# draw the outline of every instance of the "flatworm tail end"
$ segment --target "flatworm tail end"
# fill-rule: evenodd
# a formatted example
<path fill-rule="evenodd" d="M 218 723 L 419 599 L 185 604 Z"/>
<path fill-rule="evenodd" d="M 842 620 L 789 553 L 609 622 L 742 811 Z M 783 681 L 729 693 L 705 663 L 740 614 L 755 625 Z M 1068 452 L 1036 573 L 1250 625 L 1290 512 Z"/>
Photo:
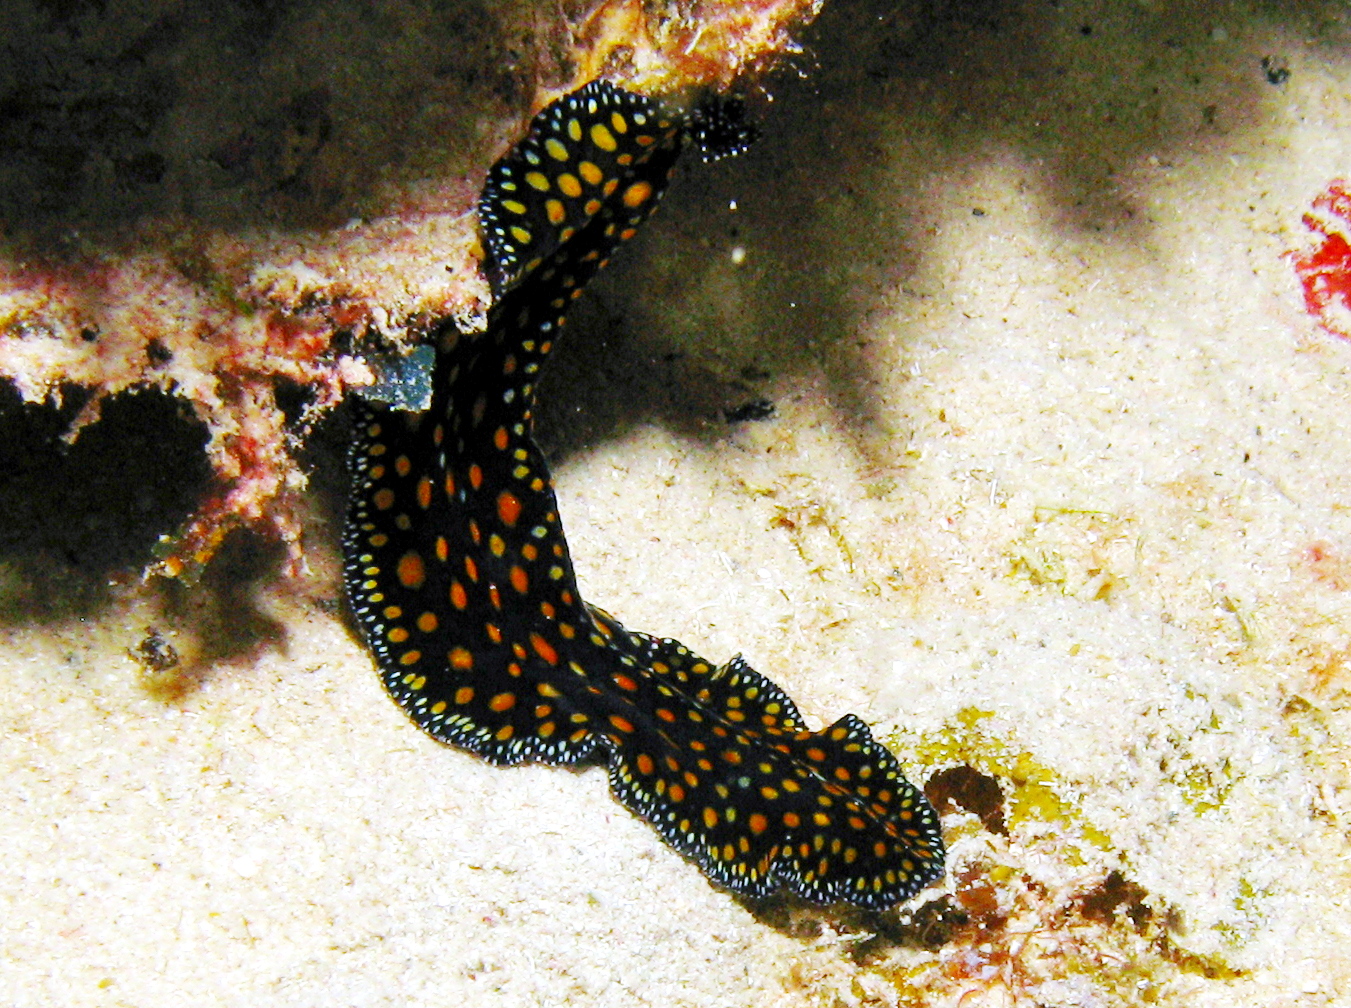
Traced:
<path fill-rule="evenodd" d="M 920 791 L 904 779 L 896 759 L 856 716 L 848 715 L 820 732 L 807 732 L 792 701 L 777 686 L 737 658 L 716 670 L 673 641 L 660 641 L 660 651 L 639 706 L 656 714 L 635 723 L 627 711 L 617 713 L 609 736 L 612 791 L 622 803 L 648 820 L 671 845 L 697 863 L 713 880 L 744 896 L 763 897 L 782 887 L 817 903 L 845 902 L 882 910 L 912 896 L 941 873 L 945 853 L 937 815 Z M 677 670 L 666 660 L 678 648 L 686 668 Z"/>

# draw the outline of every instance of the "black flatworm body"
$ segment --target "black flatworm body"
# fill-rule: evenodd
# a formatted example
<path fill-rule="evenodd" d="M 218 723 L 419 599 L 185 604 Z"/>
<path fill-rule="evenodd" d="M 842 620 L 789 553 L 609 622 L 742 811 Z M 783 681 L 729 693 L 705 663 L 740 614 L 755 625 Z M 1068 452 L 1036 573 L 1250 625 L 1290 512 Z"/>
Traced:
<path fill-rule="evenodd" d="M 894 758 L 852 714 L 818 732 L 809 732 L 789 696 L 738 658 L 715 667 L 676 642 L 631 631 L 580 598 L 546 463 L 532 436 L 532 409 L 540 372 L 565 323 L 566 310 L 591 277 L 654 210 L 683 147 L 703 134 L 729 150 L 750 136 L 737 123 L 700 127 L 703 116 L 680 114 L 651 99 L 596 81 L 548 106 L 534 119 L 528 136 L 491 170 L 479 207 L 496 301 L 482 334 L 443 333 L 438 342 L 431 409 L 416 415 L 373 404 L 359 404 L 351 459 L 354 487 L 344 539 L 348 592 L 390 694 L 426 732 L 495 763 L 605 761 L 614 795 L 719 883 L 738 893 L 762 897 L 782 887 L 815 901 L 885 908 L 911 895 L 941 872 L 944 851 L 936 815 L 921 793 L 904 779 Z"/>

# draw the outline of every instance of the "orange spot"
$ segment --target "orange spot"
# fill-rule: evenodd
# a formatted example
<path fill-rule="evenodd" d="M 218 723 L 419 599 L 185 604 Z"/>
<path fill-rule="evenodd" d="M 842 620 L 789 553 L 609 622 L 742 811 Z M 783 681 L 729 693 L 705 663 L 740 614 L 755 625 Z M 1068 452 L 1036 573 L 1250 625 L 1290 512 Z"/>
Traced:
<path fill-rule="evenodd" d="M 462 584 L 457 581 L 453 581 L 449 593 L 450 600 L 456 609 L 462 611 L 466 609 L 468 603 L 467 594 Z"/>
<path fill-rule="evenodd" d="M 790 828 L 798 828 L 801 824 L 801 818 L 796 812 L 786 812 L 783 816 L 784 825 Z"/>
<path fill-rule="evenodd" d="M 502 632 L 497 626 L 491 623 L 485 624 L 485 630 L 490 640 L 494 643 L 501 643 L 502 639 Z"/>
<path fill-rule="evenodd" d="M 710 807 L 704 807 L 702 815 L 705 826 L 710 829 L 714 828 L 718 822 L 718 816 L 717 811 Z"/>
<path fill-rule="evenodd" d="M 471 581 L 477 583 L 478 579 L 478 571 L 476 563 L 472 557 L 465 557 L 464 562 L 466 573 Z"/>
<path fill-rule="evenodd" d="M 432 484 L 430 479 L 424 476 L 418 482 L 416 489 L 416 498 L 418 503 L 421 508 L 425 509 L 430 508 L 432 492 Z"/>
<path fill-rule="evenodd" d="M 551 665 L 556 665 L 559 659 L 557 652 L 553 646 L 539 634 L 532 632 L 529 639 L 531 646 L 539 657 Z"/>
<path fill-rule="evenodd" d="M 825 752 L 819 748 L 814 747 L 806 749 L 806 754 L 808 758 L 816 762 L 823 762 L 826 758 Z"/>
<path fill-rule="evenodd" d="M 481 487 L 483 480 L 483 475 L 481 467 L 476 464 L 471 464 L 468 471 L 468 475 L 471 486 L 476 490 Z"/>
<path fill-rule="evenodd" d="M 454 695 L 454 700 L 457 705 L 465 705 L 471 702 L 474 696 L 474 688 L 467 686 L 463 686 L 458 689 Z"/>
<path fill-rule="evenodd" d="M 490 709 L 497 712 L 502 712 L 511 709 L 516 704 L 516 697 L 514 693 L 507 692 L 500 693 L 492 697 L 489 703 Z"/>
<path fill-rule="evenodd" d="M 420 554 L 415 551 L 410 551 L 400 558 L 397 567 L 397 578 L 404 587 L 415 590 L 421 588 L 425 580 L 425 568 Z"/>
<path fill-rule="evenodd" d="M 647 754 L 640 754 L 636 760 L 636 765 L 639 772 L 646 776 L 650 776 L 654 772 L 655 768 L 653 761 Z"/>
<path fill-rule="evenodd" d="M 508 447 L 509 441 L 508 433 L 505 427 L 499 427 L 494 434 L 494 443 L 498 450 L 504 450 Z"/>
<path fill-rule="evenodd" d="M 618 715 L 610 715 L 609 720 L 614 727 L 625 733 L 631 733 L 635 730 L 632 722 Z"/>
<path fill-rule="evenodd" d="M 514 733 L 514 729 L 512 725 L 505 725 L 496 732 L 494 737 L 499 741 L 505 741 L 511 738 Z"/>
<path fill-rule="evenodd" d="M 400 663 L 406 666 L 414 664 L 421 660 L 421 652 L 417 650 L 411 650 L 404 653 L 400 658 Z"/>
<path fill-rule="evenodd" d="M 405 628 L 396 626 L 390 629 L 387 634 L 388 639 L 394 643 L 402 643 L 408 640 L 409 636 L 409 632 Z"/>
<path fill-rule="evenodd" d="M 520 517 L 522 508 L 520 500 L 511 491 L 504 491 L 498 495 L 497 504 L 497 513 L 502 522 L 508 526 L 515 526 Z"/>
<path fill-rule="evenodd" d="M 509 576 L 513 588 L 519 593 L 524 594 L 528 591 L 529 584 L 527 575 L 523 568 L 519 566 L 513 566 L 510 571 Z"/>
<path fill-rule="evenodd" d="M 456 490 L 456 484 L 453 474 L 447 473 L 445 478 L 444 485 L 445 491 L 448 497 L 454 497 Z"/>
<path fill-rule="evenodd" d="M 473 667 L 474 661 L 472 653 L 463 647 L 456 647 L 449 652 L 449 662 L 453 668 L 461 670 L 467 670 Z M 459 701 L 457 696 L 457 702 L 465 702 Z"/>
<path fill-rule="evenodd" d="M 622 201 L 625 206 L 631 208 L 637 208 L 651 198 L 653 191 L 652 185 L 645 181 L 639 181 L 629 186 L 622 195 Z"/>
<path fill-rule="evenodd" d="M 672 784 L 669 789 L 668 794 L 671 800 L 677 803 L 683 801 L 686 795 L 684 788 L 679 784 Z"/>
<path fill-rule="evenodd" d="M 631 677 L 622 673 L 618 673 L 611 677 L 618 687 L 626 691 L 632 692 L 638 690 L 638 683 Z"/>
<path fill-rule="evenodd" d="M 875 856 L 879 859 L 884 858 L 887 852 L 887 845 L 882 841 L 878 841 L 874 844 L 873 851 Z"/>
<path fill-rule="evenodd" d="M 425 612 L 417 619 L 417 625 L 420 630 L 425 633 L 430 633 L 436 630 L 438 625 L 438 620 L 435 614 L 431 612 Z"/>
<path fill-rule="evenodd" d="M 438 536 L 435 543 L 435 552 L 438 559 L 443 562 L 448 559 L 449 551 L 449 542 L 442 536 Z"/>
<path fill-rule="evenodd" d="M 383 488 L 374 494 L 373 499 L 374 504 L 377 509 L 383 511 L 391 509 L 394 505 L 396 497 L 394 491 L 388 488 Z"/>
<path fill-rule="evenodd" d="M 397 474 L 401 477 L 406 477 L 411 471 L 411 460 L 406 456 L 401 455 L 396 459 L 395 466 Z"/>
<path fill-rule="evenodd" d="M 658 708 L 655 712 L 658 718 L 669 723 L 674 723 L 676 720 L 676 715 L 668 709 L 664 708 Z"/>
<path fill-rule="evenodd" d="M 496 585 L 490 585 L 488 590 L 490 603 L 495 609 L 500 611 L 502 608 L 500 595 L 500 591 Z"/>

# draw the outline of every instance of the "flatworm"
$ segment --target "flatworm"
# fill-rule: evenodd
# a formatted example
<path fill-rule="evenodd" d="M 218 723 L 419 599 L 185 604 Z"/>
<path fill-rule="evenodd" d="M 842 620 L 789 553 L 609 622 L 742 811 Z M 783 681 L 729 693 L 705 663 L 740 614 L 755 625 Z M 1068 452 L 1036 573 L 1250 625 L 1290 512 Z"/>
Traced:
<path fill-rule="evenodd" d="M 496 301 L 482 334 L 462 334 L 448 327 L 439 335 L 430 410 L 418 415 L 371 403 L 358 405 L 351 463 L 354 487 L 344 539 L 348 593 L 389 692 L 423 730 L 495 763 L 606 761 L 613 793 L 716 882 L 742 895 L 765 896 L 783 887 L 811 900 L 884 908 L 910 896 L 941 873 L 944 850 L 935 812 L 919 790 L 903 779 L 897 761 L 853 714 L 818 732 L 809 732 L 791 698 L 739 658 L 715 667 L 675 641 L 630 631 L 579 595 L 546 462 L 532 437 L 532 409 L 541 369 L 564 325 L 567 307 L 618 246 L 653 212 L 683 147 L 702 141 L 713 155 L 743 146 L 750 136 L 735 117 L 684 114 L 604 82 L 594 82 L 548 106 L 533 121 L 528 135 L 491 170 L 478 207 Z"/>

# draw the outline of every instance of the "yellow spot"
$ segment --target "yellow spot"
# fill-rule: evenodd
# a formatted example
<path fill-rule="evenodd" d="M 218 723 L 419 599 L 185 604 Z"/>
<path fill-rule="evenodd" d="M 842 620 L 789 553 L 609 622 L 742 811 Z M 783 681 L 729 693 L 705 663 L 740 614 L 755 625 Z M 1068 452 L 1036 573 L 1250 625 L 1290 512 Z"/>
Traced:
<path fill-rule="evenodd" d="M 603 174 L 600 168 L 590 161 L 581 161 L 578 166 L 578 172 L 585 182 L 593 186 L 597 185 L 603 180 Z"/>
<path fill-rule="evenodd" d="M 531 232 L 524 228 L 519 226 L 513 226 L 508 230 L 514 239 L 521 244 L 527 244 L 532 240 L 532 236 Z"/>
<path fill-rule="evenodd" d="M 777 790 L 768 786 L 763 786 L 760 790 L 761 795 L 767 800 L 775 800 L 780 796 Z"/>
<path fill-rule="evenodd" d="M 537 692 L 543 697 L 558 698 L 563 694 L 558 689 L 550 683 L 546 682 L 541 682 L 536 687 Z"/>
<path fill-rule="evenodd" d="M 546 214 L 549 222 L 555 225 L 561 224 L 566 218 L 566 210 L 562 202 L 556 199 L 548 199 L 545 203 Z"/>
<path fill-rule="evenodd" d="M 617 147 L 617 142 L 610 130 L 600 123 L 592 124 L 590 131 L 591 141 L 601 149 L 608 152 L 613 152 Z"/>
<path fill-rule="evenodd" d="M 565 145 L 556 138 L 550 137 L 545 142 L 545 149 L 549 156 L 558 161 L 563 162 L 567 161 L 569 157 L 569 153 Z"/>
<path fill-rule="evenodd" d="M 518 215 L 524 215 L 527 211 L 527 207 L 521 202 L 514 200 L 503 200 L 501 205 L 507 210 Z"/>
<path fill-rule="evenodd" d="M 430 712 L 434 715 L 442 714 L 447 708 L 448 704 L 444 701 L 438 701 L 430 707 Z"/>
<path fill-rule="evenodd" d="M 581 196 L 583 190 L 580 181 L 575 176 L 570 173 L 564 172 L 557 177 L 557 184 L 560 191 L 566 196 L 570 198 L 576 198 Z"/>
<path fill-rule="evenodd" d="M 548 191 L 550 184 L 547 176 L 540 172 L 536 171 L 532 171 L 525 174 L 525 180 L 530 186 L 538 191 L 543 192 Z"/>
<path fill-rule="evenodd" d="M 545 721 L 538 726 L 537 733 L 542 737 L 547 739 L 553 735 L 556 730 L 556 724 L 552 721 Z"/>
<path fill-rule="evenodd" d="M 628 121 L 617 111 L 613 111 L 610 118 L 611 125 L 615 132 L 622 134 L 626 133 L 628 129 Z"/>
<path fill-rule="evenodd" d="M 397 567 L 397 578 L 404 587 L 414 590 L 421 588 L 425 580 L 425 568 L 420 554 L 415 551 L 410 551 L 400 558 Z"/>
<path fill-rule="evenodd" d="M 490 550 L 495 557 L 502 557 L 506 549 L 506 544 L 502 537 L 494 532 L 489 538 L 489 544 Z"/>
<path fill-rule="evenodd" d="M 582 140 L 582 131 L 580 123 L 576 118 L 572 118 L 568 122 L 566 127 L 569 138 L 575 142 Z"/>

